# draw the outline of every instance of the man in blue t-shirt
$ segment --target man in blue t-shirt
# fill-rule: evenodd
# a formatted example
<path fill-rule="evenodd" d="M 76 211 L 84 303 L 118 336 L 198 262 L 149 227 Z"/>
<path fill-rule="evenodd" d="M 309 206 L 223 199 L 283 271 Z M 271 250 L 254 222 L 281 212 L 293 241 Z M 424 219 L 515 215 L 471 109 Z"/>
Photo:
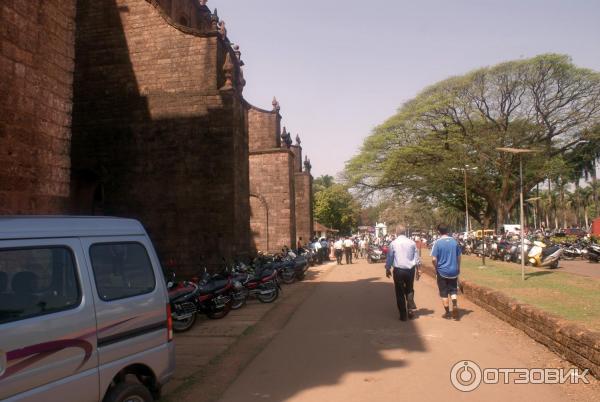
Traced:
<path fill-rule="evenodd" d="M 445 310 L 444 318 L 449 319 L 451 317 L 458 321 L 457 293 L 458 285 L 458 277 L 460 273 L 461 250 L 456 240 L 448 236 L 448 226 L 441 224 L 436 227 L 441 237 L 434 243 L 431 253 L 432 262 L 436 270 L 439 293 Z M 449 297 L 452 301 L 452 314 L 450 314 Z"/>

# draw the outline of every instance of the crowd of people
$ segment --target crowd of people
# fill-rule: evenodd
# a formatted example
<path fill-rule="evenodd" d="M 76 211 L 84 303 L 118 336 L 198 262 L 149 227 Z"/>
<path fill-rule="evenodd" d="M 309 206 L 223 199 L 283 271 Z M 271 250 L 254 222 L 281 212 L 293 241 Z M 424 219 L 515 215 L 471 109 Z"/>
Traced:
<path fill-rule="evenodd" d="M 436 235 L 427 235 L 415 234 L 410 236 L 403 227 L 396 228 L 396 233 L 377 237 L 370 234 L 331 238 L 315 238 L 305 245 L 298 241 L 298 249 L 305 248 L 312 250 L 323 260 L 335 259 L 338 265 L 348 264 L 352 264 L 354 259 L 367 257 L 371 247 L 386 248 L 386 276 L 393 279 L 400 320 L 405 321 L 415 317 L 416 305 L 414 295 L 414 281 L 420 277 L 421 249 L 431 246 L 432 263 L 436 271 L 436 279 L 439 293 L 444 309 L 444 318 L 451 318 L 458 319 L 458 278 L 460 271 L 460 264 L 461 248 L 456 238 L 450 235 L 448 228 L 444 225 L 438 225 Z"/>

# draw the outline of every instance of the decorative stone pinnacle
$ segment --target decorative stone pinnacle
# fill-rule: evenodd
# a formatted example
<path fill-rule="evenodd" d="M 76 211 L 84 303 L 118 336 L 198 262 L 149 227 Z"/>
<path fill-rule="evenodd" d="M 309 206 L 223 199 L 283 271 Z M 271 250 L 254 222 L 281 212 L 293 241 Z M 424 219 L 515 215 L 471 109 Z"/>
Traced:
<path fill-rule="evenodd" d="M 229 90 L 233 89 L 233 75 L 235 66 L 234 65 L 231 59 L 231 57 L 230 52 L 227 52 L 226 55 L 225 61 L 222 69 L 225 77 L 225 82 L 223 86 L 222 85 L 221 90 Z"/>
<path fill-rule="evenodd" d="M 240 61 L 241 63 L 241 53 L 239 45 L 236 44 L 232 46 L 232 47 L 236 56 L 239 62 Z"/>
<path fill-rule="evenodd" d="M 281 136 L 281 138 L 283 142 L 288 149 L 291 147 L 292 143 L 292 141 L 290 133 L 287 132 L 286 127 L 284 127 Z"/>
<path fill-rule="evenodd" d="M 299 134 L 297 134 L 296 137 L 296 145 L 300 146 L 301 142 Z"/>
<path fill-rule="evenodd" d="M 227 32 L 226 25 L 225 21 L 221 20 L 217 25 L 219 34 L 221 35 L 223 39 L 227 36 Z"/>
<path fill-rule="evenodd" d="M 311 163 L 307 156 L 305 156 L 304 164 L 305 172 L 306 170 L 309 174 L 312 168 L 312 167 Z"/>
<path fill-rule="evenodd" d="M 280 106 L 278 101 L 277 101 L 276 97 L 273 97 L 272 106 L 274 111 L 278 111 L 280 110 Z"/>

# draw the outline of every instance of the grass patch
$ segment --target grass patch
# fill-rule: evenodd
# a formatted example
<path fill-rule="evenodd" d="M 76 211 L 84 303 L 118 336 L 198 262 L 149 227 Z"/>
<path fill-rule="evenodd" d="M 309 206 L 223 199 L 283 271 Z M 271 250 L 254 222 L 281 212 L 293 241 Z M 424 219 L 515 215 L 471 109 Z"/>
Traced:
<path fill-rule="evenodd" d="M 486 268 L 481 268 L 481 259 L 470 256 L 462 256 L 461 279 L 501 291 L 521 302 L 529 304 L 550 313 L 568 320 L 581 324 L 590 329 L 600 332 L 600 280 L 542 268 L 525 267 L 525 282 L 521 278 L 521 266 L 516 264 L 486 260 Z M 430 263 L 430 257 L 424 257 L 424 262 Z"/>

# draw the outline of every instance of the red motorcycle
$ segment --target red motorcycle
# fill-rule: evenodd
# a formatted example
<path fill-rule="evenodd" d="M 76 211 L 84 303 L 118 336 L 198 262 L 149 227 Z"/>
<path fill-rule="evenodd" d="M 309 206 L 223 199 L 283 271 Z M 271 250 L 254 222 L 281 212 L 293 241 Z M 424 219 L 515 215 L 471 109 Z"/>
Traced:
<path fill-rule="evenodd" d="M 267 266 L 254 272 L 242 263 L 233 268 L 234 291 L 232 296 L 234 301 L 231 309 L 239 309 L 244 305 L 249 297 L 253 296 L 258 298 L 258 300 L 264 303 L 271 303 L 277 299 L 281 288 L 278 281 L 278 271 L 272 266 Z"/>
<path fill-rule="evenodd" d="M 205 272 L 199 282 L 191 281 L 175 282 L 173 273 L 172 280 L 167 283 L 173 322 L 173 330 L 176 332 L 181 332 L 189 330 L 194 324 L 198 313 L 206 314 L 210 319 L 219 319 L 225 317 L 231 309 L 233 304 L 233 282 L 231 277 L 223 277 L 219 275 L 212 276 Z"/>

